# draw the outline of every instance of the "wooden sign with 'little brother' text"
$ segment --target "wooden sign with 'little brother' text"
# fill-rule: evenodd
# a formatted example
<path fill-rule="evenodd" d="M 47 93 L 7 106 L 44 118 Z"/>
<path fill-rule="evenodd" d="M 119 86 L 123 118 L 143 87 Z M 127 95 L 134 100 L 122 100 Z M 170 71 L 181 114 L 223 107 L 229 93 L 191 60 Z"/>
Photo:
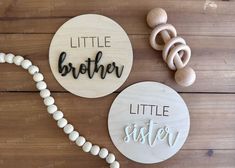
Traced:
<path fill-rule="evenodd" d="M 165 160 L 171 157 L 178 152 L 185 142 L 189 132 L 190 125 L 190 121 L 188 109 L 184 101 L 179 94 L 169 87 L 165 85 L 155 82 L 142 82 L 133 85 L 127 88 L 117 96 L 110 109 L 108 120 L 108 127 L 110 136 L 114 144 L 121 153 L 131 160 L 141 163 L 157 163 Z"/>
<path fill-rule="evenodd" d="M 49 60 L 52 72 L 59 83 L 67 90 L 76 95 L 83 97 L 92 98 L 101 97 L 111 93 L 120 87 L 126 80 L 131 70 L 133 58 L 132 46 L 128 37 L 124 30 L 114 21 L 104 16 L 93 14 L 86 14 L 71 19 L 62 25 L 53 37 L 50 47 L 49 54 Z"/>

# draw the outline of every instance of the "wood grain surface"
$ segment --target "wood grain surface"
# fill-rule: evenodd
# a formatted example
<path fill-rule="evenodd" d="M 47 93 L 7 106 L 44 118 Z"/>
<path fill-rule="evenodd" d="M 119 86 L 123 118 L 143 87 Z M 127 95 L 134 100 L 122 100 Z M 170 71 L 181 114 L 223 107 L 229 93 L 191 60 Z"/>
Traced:
<path fill-rule="evenodd" d="M 204 167 L 211 168 L 235 168 L 235 9 L 235 1 L 187 0 L 150 0 L 146 1 L 132 0 L 114 0 L 106 1 L 80 0 L 0 0 L 0 50 L 4 52 L 12 52 L 26 57 L 32 60 L 34 64 L 38 65 L 45 76 L 45 80 L 52 91 L 58 105 L 72 124 L 89 140 L 102 146 L 106 146 L 115 153 L 123 168 L 200 168 Z M 131 74 L 123 86 L 113 94 L 100 99 L 86 99 L 75 96 L 64 90 L 54 78 L 49 66 L 48 53 L 49 45 L 55 31 L 66 21 L 70 18 L 84 13 L 93 13 L 105 15 L 115 20 L 127 31 L 134 49 L 134 62 Z M 104 161 L 83 152 L 66 137 L 62 130 L 58 129 L 54 120 L 50 118 L 36 89 L 31 76 L 20 68 L 13 65 L 1 64 L 0 69 L 0 168 L 23 168 L 27 167 L 40 168 L 86 168 L 109 167 Z M 146 80 L 162 82 L 177 90 L 183 97 L 189 108 L 191 119 L 191 128 L 189 136 L 182 150 L 171 159 L 159 164 L 147 165 L 134 163 L 120 154 L 110 140 L 107 128 L 107 121 L 108 111 L 112 102 L 119 92 L 131 84 Z M 153 50 L 149 45 L 148 40 L 151 30 L 147 26 L 145 19 L 147 12 L 154 7 L 163 7 L 168 12 L 169 22 L 175 26 L 181 36 L 185 38 L 192 50 L 192 57 L 189 64 L 197 72 L 197 81 L 193 86 L 186 88 L 177 87 L 173 79 L 174 73 L 167 68 L 161 57 L 161 53 Z"/>

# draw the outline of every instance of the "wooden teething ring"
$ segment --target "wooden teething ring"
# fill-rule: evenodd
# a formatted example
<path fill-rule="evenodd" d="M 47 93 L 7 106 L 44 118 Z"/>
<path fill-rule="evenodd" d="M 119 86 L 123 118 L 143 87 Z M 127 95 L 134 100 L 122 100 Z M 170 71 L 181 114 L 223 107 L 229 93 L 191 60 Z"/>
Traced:
<path fill-rule="evenodd" d="M 166 43 L 166 44 L 163 49 L 162 54 L 163 59 L 166 63 L 167 61 L 167 57 L 171 48 L 175 45 L 180 44 L 186 44 L 185 40 L 183 38 L 179 37 L 175 37 L 171 39 Z M 184 53 L 180 51 L 179 54 L 179 55 L 181 59 Z"/>
<path fill-rule="evenodd" d="M 171 49 L 170 53 L 168 54 L 167 61 L 168 67 L 173 70 L 180 69 L 185 67 L 189 61 L 191 56 L 191 52 L 190 48 L 187 45 L 181 44 L 179 45 L 178 45 Z M 184 58 L 182 57 L 181 59 L 177 53 L 181 52 L 179 51 L 185 51 L 183 53 Z M 179 61 L 176 60 L 178 59 Z M 177 57 L 179 58 L 176 58 Z"/>
<path fill-rule="evenodd" d="M 176 82 L 180 85 L 186 87 L 191 85 L 195 82 L 196 76 L 195 71 L 191 68 L 186 66 L 188 63 L 190 59 L 191 55 L 191 50 L 188 45 L 187 46 L 185 40 L 180 37 L 177 37 L 177 33 L 176 30 L 173 25 L 165 23 L 167 22 L 167 16 L 166 11 L 160 8 L 155 8 L 150 11 L 147 16 L 147 22 L 150 27 L 155 29 L 151 32 L 150 39 L 150 45 L 156 50 L 163 50 L 162 55 L 163 59 L 171 70 L 176 70 L 175 77 Z M 165 46 L 156 42 L 156 38 L 159 34 L 160 35 L 165 44 Z"/>
<path fill-rule="evenodd" d="M 176 37 L 177 35 L 176 29 L 170 24 L 161 24 L 163 25 L 158 25 L 152 32 L 150 36 L 150 43 L 152 47 L 156 50 L 163 50 L 164 46 L 165 45 L 161 45 L 156 42 L 156 38 L 159 34 L 161 31 L 166 30 L 170 33 L 171 37 Z"/>

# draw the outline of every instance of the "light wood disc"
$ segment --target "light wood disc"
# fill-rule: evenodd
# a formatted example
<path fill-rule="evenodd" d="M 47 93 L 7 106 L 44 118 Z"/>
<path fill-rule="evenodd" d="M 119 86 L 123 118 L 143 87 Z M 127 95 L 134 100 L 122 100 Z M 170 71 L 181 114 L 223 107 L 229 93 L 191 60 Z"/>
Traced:
<path fill-rule="evenodd" d="M 136 162 L 149 164 L 152 163 L 157 163 L 165 160 L 176 154 L 184 144 L 188 135 L 190 126 L 190 119 L 188 109 L 184 101 L 179 94 L 168 86 L 155 82 L 140 82 L 127 88 L 118 95 L 111 106 L 108 119 L 108 127 L 110 136 L 114 144 L 120 152 L 128 158 Z"/>
<path fill-rule="evenodd" d="M 78 96 L 89 98 L 95 98 L 107 95 L 119 88 L 126 80 L 131 70 L 133 59 L 133 53 L 130 41 L 126 33 L 119 24 L 107 17 L 95 14 L 87 14 L 85 15 L 81 15 L 71 19 L 62 25 L 58 30 L 52 39 L 49 51 L 49 60 L 51 69 L 56 79 L 65 89 Z"/>

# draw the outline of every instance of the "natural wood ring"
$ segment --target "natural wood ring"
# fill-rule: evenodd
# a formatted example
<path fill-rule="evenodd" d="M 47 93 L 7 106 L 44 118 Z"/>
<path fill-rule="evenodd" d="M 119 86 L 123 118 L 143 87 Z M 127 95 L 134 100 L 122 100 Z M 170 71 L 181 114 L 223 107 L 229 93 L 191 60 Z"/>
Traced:
<path fill-rule="evenodd" d="M 170 49 L 176 47 L 173 45 L 182 44 L 186 44 L 185 40 L 183 38 L 179 37 L 175 37 L 171 39 L 165 44 L 165 45 L 163 49 L 162 56 L 164 61 L 167 62 L 167 59 Z M 184 53 L 184 52 L 179 52 L 180 59 L 183 55 Z"/>
<path fill-rule="evenodd" d="M 181 45 L 178 45 L 171 50 L 167 58 L 167 63 L 169 68 L 173 70 L 174 70 L 185 67 L 189 61 L 191 56 L 191 50 L 188 45 L 183 44 L 179 44 Z M 184 57 L 183 61 L 179 56 L 175 55 L 177 54 L 181 51 L 184 51 Z M 177 58 L 174 57 L 179 57 L 180 61 L 173 61 Z"/>
<path fill-rule="evenodd" d="M 164 30 L 168 31 L 170 35 L 172 38 L 177 36 L 177 33 L 175 27 L 170 24 L 163 24 L 159 25 L 156 27 L 155 28 L 152 32 L 150 36 L 150 43 L 152 47 L 156 50 L 163 50 L 164 46 L 165 45 L 161 45 L 156 42 L 156 38 L 159 33 Z"/>

